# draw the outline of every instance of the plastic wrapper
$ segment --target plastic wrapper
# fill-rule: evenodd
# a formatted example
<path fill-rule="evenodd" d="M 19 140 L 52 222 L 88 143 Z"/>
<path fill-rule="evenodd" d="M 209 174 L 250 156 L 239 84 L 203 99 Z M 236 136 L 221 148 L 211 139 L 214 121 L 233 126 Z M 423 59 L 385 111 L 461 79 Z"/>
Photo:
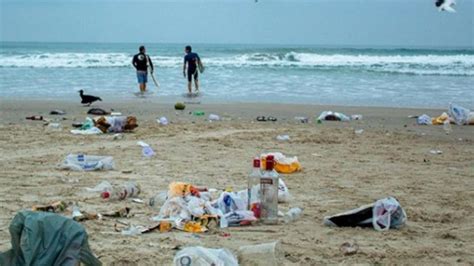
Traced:
<path fill-rule="evenodd" d="M 211 265 L 216 266 L 239 266 L 238 262 L 236 258 L 229 250 L 225 249 L 212 249 L 199 246 L 194 247 L 187 247 L 183 249 L 176 254 L 174 258 L 174 265 L 179 266 L 207 266 Z"/>

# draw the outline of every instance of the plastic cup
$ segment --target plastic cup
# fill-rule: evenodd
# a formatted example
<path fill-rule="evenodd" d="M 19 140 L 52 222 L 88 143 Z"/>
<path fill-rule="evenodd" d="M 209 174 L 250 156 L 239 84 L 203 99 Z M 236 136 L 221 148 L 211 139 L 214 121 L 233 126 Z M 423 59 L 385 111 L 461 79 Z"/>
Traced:
<path fill-rule="evenodd" d="M 267 266 L 274 265 L 278 265 L 279 257 L 281 253 L 279 242 L 275 241 L 276 242 L 266 243 L 255 245 L 241 246 L 238 251 L 239 264 L 243 265 L 269 265 Z"/>

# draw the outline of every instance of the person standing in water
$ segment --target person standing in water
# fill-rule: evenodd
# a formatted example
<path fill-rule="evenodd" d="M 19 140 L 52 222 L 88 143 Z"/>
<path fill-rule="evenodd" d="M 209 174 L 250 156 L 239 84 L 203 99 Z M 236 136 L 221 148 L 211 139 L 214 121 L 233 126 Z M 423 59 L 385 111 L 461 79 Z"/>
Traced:
<path fill-rule="evenodd" d="M 146 50 L 144 46 L 140 46 L 139 49 L 139 53 L 135 55 L 134 56 L 132 62 L 132 63 L 135 68 L 137 72 L 137 79 L 139 84 L 139 88 L 141 93 L 145 93 L 146 91 L 146 87 L 148 72 L 148 66 L 150 66 L 150 70 L 151 74 L 153 74 L 154 68 L 152 62 L 150 58 L 146 53 Z"/>
<path fill-rule="evenodd" d="M 198 68 L 198 64 L 201 65 L 200 56 L 196 53 L 192 52 L 192 47 L 188 45 L 188 46 L 185 47 L 185 51 L 186 55 L 184 56 L 183 75 L 186 79 L 187 76 L 188 82 L 188 89 L 189 93 L 192 93 L 192 80 L 194 80 L 195 90 L 195 92 L 199 92 Z"/>

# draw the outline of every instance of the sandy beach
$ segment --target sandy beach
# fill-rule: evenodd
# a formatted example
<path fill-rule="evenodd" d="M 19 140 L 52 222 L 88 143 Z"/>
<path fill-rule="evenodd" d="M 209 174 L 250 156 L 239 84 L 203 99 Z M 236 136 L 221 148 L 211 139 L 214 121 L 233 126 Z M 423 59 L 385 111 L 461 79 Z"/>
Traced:
<path fill-rule="evenodd" d="M 222 189 L 230 186 L 235 190 L 245 189 L 252 158 L 264 152 L 278 151 L 298 158 L 303 168 L 301 172 L 282 176 L 292 195 L 290 204 L 280 204 L 279 209 L 285 212 L 291 207 L 303 208 L 303 215 L 293 223 L 270 226 L 260 225 L 228 228 L 221 231 L 197 234 L 174 231 L 167 233 L 154 232 L 137 236 L 123 236 L 114 230 L 115 218 L 82 222 L 89 235 L 89 242 L 93 251 L 105 265 L 170 265 L 178 249 L 187 246 L 223 247 L 235 251 L 242 245 L 263 243 L 279 240 L 281 244 L 280 261 L 283 265 L 359 264 L 474 264 L 474 126 L 453 126 L 453 133 L 446 135 L 442 126 L 419 126 L 408 116 L 426 114 L 436 116 L 447 110 L 276 104 L 231 103 L 227 104 L 188 104 L 185 111 L 175 111 L 172 103 L 136 99 L 125 102 L 104 102 L 93 106 L 137 116 L 139 126 L 134 132 L 125 134 L 123 139 L 114 140 L 112 135 L 78 136 L 70 134 L 71 123 L 83 121 L 88 109 L 75 102 L 61 101 L 16 101 L 3 98 L 0 102 L 0 252 L 10 248 L 9 223 L 16 213 L 37 204 L 45 204 L 58 200 L 77 203 L 83 211 L 102 212 L 129 206 L 134 217 L 123 220 L 136 225 L 152 225 L 151 217 L 158 214 L 159 209 L 128 201 L 105 201 L 95 193 L 85 193 L 85 187 L 93 187 L 105 179 L 117 185 L 128 180 L 136 181 L 143 189 L 141 197 L 146 201 L 158 192 L 166 190 L 171 181 L 182 181 L 211 188 Z M 404 229 L 381 232 L 369 229 L 325 227 L 323 217 L 371 203 L 386 196 L 395 196 L 407 213 L 408 221 Z M 112 171 L 76 172 L 56 169 L 67 154 L 80 152 L 93 155 L 109 155 L 114 157 L 116 169 Z M 315 117 L 325 110 L 364 115 L 361 121 L 315 123 Z M 28 121 L 25 116 L 39 115 L 58 120 L 63 130 L 52 130 L 39 121 Z M 359 251 L 351 256 L 344 256 L 338 248 L 346 241 L 358 242 Z M 149 159 L 143 157 L 137 143 L 141 139 L 155 149 L 156 155 Z M 258 115 L 278 117 L 278 122 L 255 122 Z M 49 116 L 49 110 L 62 109 L 68 113 L 64 116 Z M 165 115 L 172 123 L 161 127 L 155 120 Z M 211 113 L 220 114 L 222 121 L 209 122 L 206 117 Z M 295 115 L 310 117 L 310 123 L 304 124 L 294 119 Z M 275 139 L 278 134 L 289 134 L 290 141 L 282 142 Z M 203 110 L 206 116 L 195 116 L 188 112 Z M 442 154 L 431 154 L 429 150 L 441 150 Z M 354 134 L 356 129 L 363 129 L 363 134 Z"/>

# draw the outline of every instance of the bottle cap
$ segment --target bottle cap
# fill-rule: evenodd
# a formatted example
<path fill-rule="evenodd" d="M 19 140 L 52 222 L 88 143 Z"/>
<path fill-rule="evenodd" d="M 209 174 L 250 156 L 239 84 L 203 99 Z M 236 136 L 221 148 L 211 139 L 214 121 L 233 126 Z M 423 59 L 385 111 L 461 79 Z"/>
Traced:
<path fill-rule="evenodd" d="M 272 155 L 268 155 L 266 158 L 266 170 L 270 171 L 273 170 L 274 166 L 274 156 Z"/>
<path fill-rule="evenodd" d="M 260 159 L 258 158 L 254 158 L 253 163 L 253 167 L 256 168 L 260 168 Z"/>
<path fill-rule="evenodd" d="M 101 197 L 104 199 L 108 199 L 110 197 L 110 193 L 107 191 L 105 191 L 101 193 Z"/>

